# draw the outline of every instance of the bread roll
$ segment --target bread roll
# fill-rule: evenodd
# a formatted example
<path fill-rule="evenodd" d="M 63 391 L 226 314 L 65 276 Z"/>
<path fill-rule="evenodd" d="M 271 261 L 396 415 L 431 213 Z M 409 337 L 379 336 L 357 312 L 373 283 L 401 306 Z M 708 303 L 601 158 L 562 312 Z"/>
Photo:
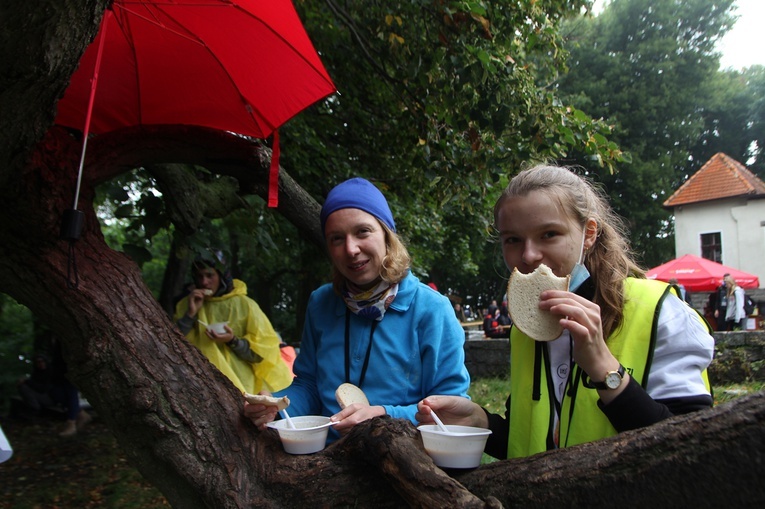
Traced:
<path fill-rule="evenodd" d="M 367 406 L 371 405 L 370 404 L 364 392 L 358 387 L 349 383 L 342 383 L 337 389 L 335 395 L 337 401 L 342 409 L 343 409 L 352 404 L 357 403 Z"/>
<path fill-rule="evenodd" d="M 551 341 L 559 337 L 563 331 L 559 323 L 561 316 L 539 308 L 540 293 L 546 290 L 568 290 L 570 276 L 558 277 L 545 264 L 541 264 L 532 273 L 522 274 L 515 267 L 508 283 L 508 310 L 514 326 L 530 337 L 538 341 Z"/>
<path fill-rule="evenodd" d="M 290 403 L 289 399 L 285 396 L 278 398 L 273 397 L 264 395 L 244 393 L 245 400 L 252 404 L 259 404 L 267 406 L 276 406 L 278 411 L 284 410 L 288 407 Z"/>

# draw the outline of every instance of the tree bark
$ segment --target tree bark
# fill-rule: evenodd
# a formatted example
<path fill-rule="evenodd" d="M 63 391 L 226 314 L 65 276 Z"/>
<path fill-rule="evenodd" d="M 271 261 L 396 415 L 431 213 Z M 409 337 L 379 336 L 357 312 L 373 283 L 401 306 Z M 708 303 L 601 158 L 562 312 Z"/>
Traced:
<path fill-rule="evenodd" d="M 72 207 L 79 156 L 79 140 L 60 129 L 49 130 L 52 109 L 87 42 L 92 37 L 106 0 L 46 4 L 47 11 L 34 2 L 3 3 L 4 39 L 17 38 L 5 51 L 0 76 L 0 203 L 0 290 L 12 296 L 61 337 L 72 379 L 99 412 L 135 466 L 162 491 L 174 507 L 433 507 L 566 506 L 570 507 L 629 506 L 757 506 L 765 503 L 761 482 L 765 469 L 765 394 L 761 393 L 697 414 L 684 416 L 606 440 L 522 459 L 492 463 L 469 472 L 443 472 L 425 454 L 413 424 L 388 418 L 371 419 L 319 454 L 303 456 L 285 455 L 274 431 L 260 432 L 242 416 L 242 395 L 179 332 L 144 285 L 138 268 L 129 258 L 106 247 L 92 204 L 96 181 L 141 164 L 194 162 L 234 178 L 264 196 L 266 179 L 263 165 L 268 156 L 253 141 L 193 129 L 161 127 L 94 138 L 78 205 L 85 217 L 81 238 L 70 242 L 59 238 L 62 211 Z M 283 172 L 280 184 L 280 211 L 315 238 L 319 237 L 318 204 Z"/>

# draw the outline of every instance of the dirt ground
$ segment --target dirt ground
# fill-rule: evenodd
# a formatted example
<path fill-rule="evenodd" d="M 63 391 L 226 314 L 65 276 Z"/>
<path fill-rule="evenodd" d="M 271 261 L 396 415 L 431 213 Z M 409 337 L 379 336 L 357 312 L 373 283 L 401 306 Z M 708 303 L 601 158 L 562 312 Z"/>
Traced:
<path fill-rule="evenodd" d="M 64 438 L 57 436 L 64 421 L 49 416 L 33 418 L 0 418 L 0 424 L 14 451 L 13 457 L 0 465 L 0 509 L 138 508 L 145 509 L 169 507 L 163 496 L 134 469 L 130 466 L 111 433 L 95 414 L 94 420 L 75 436 Z"/>

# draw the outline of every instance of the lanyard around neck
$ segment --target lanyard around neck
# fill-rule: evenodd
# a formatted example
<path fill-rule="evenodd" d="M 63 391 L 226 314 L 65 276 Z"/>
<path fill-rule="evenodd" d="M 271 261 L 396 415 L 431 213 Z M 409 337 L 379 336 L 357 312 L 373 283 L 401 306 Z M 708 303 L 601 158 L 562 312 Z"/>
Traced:
<path fill-rule="evenodd" d="M 346 308 L 345 335 L 345 382 L 350 383 L 350 314 L 351 314 L 350 310 Z M 379 321 L 373 320 L 371 328 L 369 342 L 361 372 L 357 386 L 361 389 L 366 373 L 370 357 L 374 332 Z"/>

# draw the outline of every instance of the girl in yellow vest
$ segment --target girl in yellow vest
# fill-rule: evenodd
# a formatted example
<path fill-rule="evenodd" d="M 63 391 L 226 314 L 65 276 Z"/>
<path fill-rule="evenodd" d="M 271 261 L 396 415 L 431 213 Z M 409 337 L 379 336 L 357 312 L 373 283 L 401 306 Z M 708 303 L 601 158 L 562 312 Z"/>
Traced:
<path fill-rule="evenodd" d="M 511 332 L 510 394 L 504 416 L 492 414 L 467 398 L 432 395 L 419 402 L 417 418 L 422 423 L 432 423 L 431 408 L 446 423 L 484 427 L 493 430 L 485 451 L 496 458 L 522 457 L 552 449 L 588 442 L 652 424 L 674 415 L 711 407 L 713 401 L 705 371 L 712 359 L 714 342 L 703 319 L 664 283 L 648 279 L 632 258 L 621 221 L 611 209 L 605 196 L 587 181 L 566 168 L 538 165 L 516 175 L 495 204 L 494 217 L 506 266 L 527 274 L 544 262 L 558 276 L 571 275 L 569 291 L 545 291 L 540 295 L 539 307 L 560 316 L 563 334 L 552 342 L 536 342 L 514 327 Z"/>

